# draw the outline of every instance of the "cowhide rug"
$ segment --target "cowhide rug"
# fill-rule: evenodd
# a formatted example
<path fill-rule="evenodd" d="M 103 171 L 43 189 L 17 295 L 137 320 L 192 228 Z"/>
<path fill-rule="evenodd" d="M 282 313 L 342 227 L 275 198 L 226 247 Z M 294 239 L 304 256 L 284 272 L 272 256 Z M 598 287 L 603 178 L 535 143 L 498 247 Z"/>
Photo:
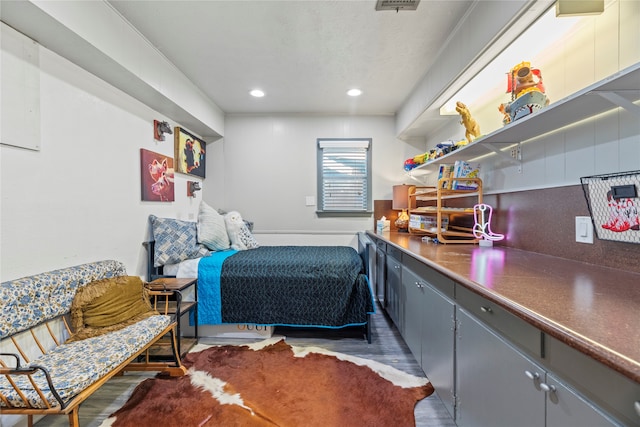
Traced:
<path fill-rule="evenodd" d="M 182 362 L 188 369 L 188 375 L 177 378 L 155 378 L 146 380 L 139 384 L 126 404 L 103 423 L 102 427 L 133 426 L 137 427 L 190 426 L 323 426 L 415 426 L 414 409 L 416 402 L 433 393 L 433 388 L 426 378 L 416 377 L 377 362 L 313 347 L 293 347 L 280 339 L 272 339 L 255 344 L 240 346 L 214 346 L 187 355 Z"/>

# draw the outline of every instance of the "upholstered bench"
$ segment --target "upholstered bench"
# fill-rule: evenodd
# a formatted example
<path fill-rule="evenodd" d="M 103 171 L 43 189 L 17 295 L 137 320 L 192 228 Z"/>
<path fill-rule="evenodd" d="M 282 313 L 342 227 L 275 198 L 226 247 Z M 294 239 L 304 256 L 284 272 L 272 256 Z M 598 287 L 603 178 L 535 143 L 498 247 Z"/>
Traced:
<path fill-rule="evenodd" d="M 27 414 L 31 426 L 33 414 L 68 414 L 70 426 L 78 426 L 78 410 L 81 403 L 111 377 L 124 370 L 158 370 L 174 376 L 186 373 L 175 347 L 176 318 L 154 312 L 147 298 L 167 293 L 144 290 L 135 283 L 129 286 L 128 277 L 122 263 L 115 261 L 101 261 L 40 274 L 0 284 L 0 298 L 3 314 L 0 323 L 0 404 L 3 414 Z M 111 302 L 124 299 L 123 294 L 138 292 L 133 286 L 140 287 L 143 311 L 147 306 L 151 310 L 143 313 L 139 311 L 118 325 Z M 173 346 L 174 361 L 167 363 L 152 363 L 145 351 L 168 333 Z M 93 316 L 87 331 L 72 330 L 68 325 L 71 309 Z M 83 322 L 82 315 L 74 313 L 74 327 Z M 130 304 L 126 302 L 125 312 L 135 309 L 137 302 Z M 80 304 L 78 296 L 87 294 L 91 295 Z M 101 305 L 107 308 L 100 312 Z"/>

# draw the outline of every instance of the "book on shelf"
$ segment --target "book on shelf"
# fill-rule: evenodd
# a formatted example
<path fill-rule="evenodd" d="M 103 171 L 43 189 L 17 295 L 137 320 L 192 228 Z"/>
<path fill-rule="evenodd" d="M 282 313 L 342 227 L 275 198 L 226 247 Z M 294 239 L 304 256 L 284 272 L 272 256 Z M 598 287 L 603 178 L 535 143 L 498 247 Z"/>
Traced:
<path fill-rule="evenodd" d="M 441 178 L 447 178 L 452 177 L 452 174 L 454 170 L 454 165 L 449 165 L 443 164 L 439 166 L 438 179 L 438 183 Z M 451 188 L 452 183 L 453 182 L 450 181 L 443 183 L 443 188 Z"/>
<path fill-rule="evenodd" d="M 480 164 L 471 164 L 465 161 L 459 160 L 455 162 L 453 169 L 453 178 L 479 178 Z M 457 180 L 453 180 L 451 189 L 456 190 L 474 190 L 478 188 L 478 183 L 473 181 Z"/>

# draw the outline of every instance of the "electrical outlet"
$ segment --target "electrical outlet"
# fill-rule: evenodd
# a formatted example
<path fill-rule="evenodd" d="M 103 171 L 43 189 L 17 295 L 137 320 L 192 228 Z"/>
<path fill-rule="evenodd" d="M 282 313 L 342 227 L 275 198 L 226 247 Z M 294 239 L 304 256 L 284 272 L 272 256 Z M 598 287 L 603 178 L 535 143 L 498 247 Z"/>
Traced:
<path fill-rule="evenodd" d="M 510 153 L 512 158 L 516 159 L 520 159 L 520 145 L 518 144 L 519 145 L 514 145 L 511 149 Z"/>
<path fill-rule="evenodd" d="M 593 227 L 592 222 L 590 217 L 586 216 L 576 216 L 575 219 L 575 236 L 576 242 L 593 244 Z"/>

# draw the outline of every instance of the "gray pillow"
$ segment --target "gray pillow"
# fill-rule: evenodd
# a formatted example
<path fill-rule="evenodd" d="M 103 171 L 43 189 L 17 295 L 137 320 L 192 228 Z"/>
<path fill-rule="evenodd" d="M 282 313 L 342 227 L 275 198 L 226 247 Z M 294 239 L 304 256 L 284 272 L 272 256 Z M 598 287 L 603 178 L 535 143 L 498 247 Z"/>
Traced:
<path fill-rule="evenodd" d="M 159 267 L 165 264 L 174 264 L 189 259 L 197 258 L 209 255 L 209 251 L 203 246 L 197 242 L 196 235 L 196 222 L 185 221 L 169 218 L 160 218 L 150 214 L 149 218 L 152 226 L 153 237 L 155 241 L 154 260 L 154 267 Z"/>
<path fill-rule="evenodd" d="M 230 242 L 225 223 L 224 217 L 203 201 L 200 204 L 197 223 L 197 238 L 198 242 L 204 245 L 209 249 L 213 251 L 217 251 L 229 249 Z"/>

